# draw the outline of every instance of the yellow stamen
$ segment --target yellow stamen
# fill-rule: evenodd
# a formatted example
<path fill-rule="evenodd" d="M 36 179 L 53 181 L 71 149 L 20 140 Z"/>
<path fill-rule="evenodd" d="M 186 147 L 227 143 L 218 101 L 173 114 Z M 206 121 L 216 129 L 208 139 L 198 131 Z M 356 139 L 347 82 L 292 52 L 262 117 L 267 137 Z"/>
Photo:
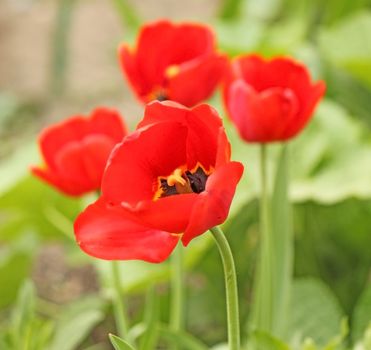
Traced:
<path fill-rule="evenodd" d="M 183 233 L 171 233 L 169 234 L 175 237 L 178 237 L 180 239 L 183 235 Z"/>
<path fill-rule="evenodd" d="M 210 175 L 213 173 L 214 169 L 215 168 L 211 166 L 210 165 L 209 170 L 205 170 L 207 169 L 199 162 L 198 161 L 194 168 L 189 171 L 192 173 L 196 172 L 198 168 L 201 168 L 205 174 L 209 176 Z"/>
<path fill-rule="evenodd" d="M 167 182 L 168 186 L 173 186 L 177 184 L 184 186 L 186 185 L 186 181 L 182 176 L 182 170 L 178 168 L 179 169 L 174 170 L 173 174 L 172 174 L 167 178 Z"/>
<path fill-rule="evenodd" d="M 168 67 L 165 72 L 166 77 L 171 78 L 172 78 L 177 75 L 180 71 L 180 69 L 178 65 L 172 65 Z"/>
<path fill-rule="evenodd" d="M 189 178 L 185 173 L 187 171 L 187 167 L 184 165 L 179 168 L 175 169 L 171 175 L 167 176 L 159 176 L 156 183 L 154 185 L 154 192 L 153 200 L 155 201 L 165 196 L 177 194 L 185 194 L 194 192 L 191 185 Z M 189 171 L 192 174 L 196 172 L 198 168 L 201 168 L 204 174 L 208 176 L 214 171 L 214 167 L 209 167 L 209 170 L 206 170 L 198 161 L 194 168 Z M 171 187 L 175 186 L 175 194 L 172 188 L 170 195 L 167 191 L 169 190 L 166 186 Z M 164 187 L 163 182 L 166 179 L 166 184 Z"/>

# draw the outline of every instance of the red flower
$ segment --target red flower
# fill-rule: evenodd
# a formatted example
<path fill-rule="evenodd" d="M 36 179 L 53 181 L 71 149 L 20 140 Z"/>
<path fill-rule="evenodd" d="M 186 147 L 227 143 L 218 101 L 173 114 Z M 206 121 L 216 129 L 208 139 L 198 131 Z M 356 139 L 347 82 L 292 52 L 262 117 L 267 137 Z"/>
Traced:
<path fill-rule="evenodd" d="M 122 67 L 133 89 L 141 100 L 146 103 L 155 100 L 172 100 L 189 107 L 205 100 L 212 94 L 223 75 L 227 64 L 227 57 L 216 52 L 214 35 L 210 28 L 203 25 L 186 23 L 177 25 L 165 20 L 145 25 L 140 32 L 136 47 L 134 50 L 123 44 L 119 50 L 119 56 Z"/>
<path fill-rule="evenodd" d="M 168 257 L 180 239 L 185 246 L 194 238 L 214 226 L 224 222 L 228 214 L 230 205 L 243 170 L 241 163 L 230 161 L 230 147 L 221 120 L 214 109 L 207 105 L 200 105 L 192 109 L 170 102 L 154 102 L 146 106 L 144 118 L 135 132 L 125 138 L 113 151 L 107 165 L 102 183 L 102 196 L 97 202 L 89 206 L 78 218 L 75 223 L 75 233 L 77 241 L 83 250 L 93 256 L 104 259 L 139 259 L 151 262 L 160 262 Z"/>
<path fill-rule="evenodd" d="M 249 142 L 256 142 L 263 143 L 288 140 L 300 132 L 309 121 L 317 104 L 325 92 L 325 83 L 321 81 L 312 84 L 308 70 L 305 66 L 289 58 L 275 58 L 271 60 L 265 60 L 255 55 L 238 57 L 232 61 L 230 72 L 224 87 L 224 101 L 229 114 L 243 139 Z"/>
<path fill-rule="evenodd" d="M 77 196 L 100 188 L 102 178 L 105 166 L 109 155 L 115 145 L 120 142 L 127 133 L 126 127 L 117 111 L 104 108 L 99 108 L 92 112 L 91 117 L 78 116 L 74 116 L 62 122 L 46 128 L 40 135 L 39 140 L 39 146 L 45 162 L 45 167 L 31 167 L 31 171 L 35 175 L 58 189 L 68 195 Z"/>

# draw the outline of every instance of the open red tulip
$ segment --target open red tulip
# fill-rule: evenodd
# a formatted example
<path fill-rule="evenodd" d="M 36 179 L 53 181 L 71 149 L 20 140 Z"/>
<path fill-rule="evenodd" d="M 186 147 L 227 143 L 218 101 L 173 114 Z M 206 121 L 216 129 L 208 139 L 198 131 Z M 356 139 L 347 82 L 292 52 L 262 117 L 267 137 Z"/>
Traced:
<path fill-rule="evenodd" d="M 216 52 L 214 35 L 209 27 L 199 24 L 188 23 L 176 24 L 166 20 L 162 20 L 142 27 L 137 42 L 136 47 L 132 49 L 125 44 L 119 48 L 119 58 L 124 72 L 135 93 L 145 103 L 155 100 L 172 100 L 189 107 L 205 100 L 212 94 L 224 74 L 227 63 L 227 57 Z"/>
<path fill-rule="evenodd" d="M 127 133 L 126 127 L 117 111 L 105 108 L 96 108 L 89 117 L 81 116 L 80 115 L 71 117 L 64 121 L 54 125 L 50 126 L 43 130 L 39 137 L 39 145 L 45 164 L 44 166 L 32 166 L 31 170 L 33 174 L 56 188 L 66 194 L 74 196 L 78 196 L 88 192 L 100 189 L 103 174 L 106 163 L 110 153 L 115 145 L 120 142 Z"/>
<path fill-rule="evenodd" d="M 199 105 L 191 110 L 174 102 L 154 102 L 146 106 L 144 118 L 136 131 L 125 138 L 112 152 L 102 182 L 102 196 L 98 201 L 88 207 L 75 221 L 75 234 L 80 247 L 89 254 L 102 259 L 139 259 L 151 262 L 160 262 L 167 258 L 180 240 L 186 245 L 194 238 L 214 226 L 222 223 L 226 220 L 234 193 L 243 171 L 243 166 L 237 162 L 230 161 L 230 147 L 221 120 L 216 111 L 207 105 Z"/>
<path fill-rule="evenodd" d="M 308 69 L 303 65 L 290 58 L 282 57 L 266 60 L 256 55 L 239 56 L 232 61 L 230 67 L 224 87 L 224 102 L 230 117 L 237 128 L 241 136 L 245 141 L 263 143 L 288 140 L 297 135 L 306 125 L 309 121 L 317 104 L 325 92 L 325 84 L 322 80 L 312 84 Z"/>

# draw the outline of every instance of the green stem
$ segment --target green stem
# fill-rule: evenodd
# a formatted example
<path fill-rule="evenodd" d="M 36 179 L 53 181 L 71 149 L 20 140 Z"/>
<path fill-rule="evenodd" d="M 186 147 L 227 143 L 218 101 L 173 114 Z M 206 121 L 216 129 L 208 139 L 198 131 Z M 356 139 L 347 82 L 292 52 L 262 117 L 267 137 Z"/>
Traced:
<path fill-rule="evenodd" d="M 117 329 L 118 335 L 125 340 L 131 343 L 131 339 L 128 339 L 128 329 L 129 331 L 128 321 L 126 317 L 126 311 L 125 306 L 123 301 L 122 290 L 118 261 L 111 261 L 111 269 L 114 289 L 113 306 L 114 315 Z"/>
<path fill-rule="evenodd" d="M 260 205 L 260 234 L 261 236 L 259 250 L 259 258 L 256 272 L 254 297 L 255 301 L 253 317 L 253 327 L 264 331 L 271 332 L 273 324 L 273 290 L 272 261 L 272 240 L 271 233 L 270 210 L 270 204 L 268 188 L 267 159 L 267 146 L 263 144 L 261 145 L 260 160 L 261 192 Z"/>
<path fill-rule="evenodd" d="M 172 295 L 170 321 L 170 326 L 174 331 L 178 331 L 182 330 L 183 326 L 183 292 L 184 288 L 183 281 L 183 247 L 178 246 L 175 250 L 172 256 L 172 280 L 171 278 Z"/>
<path fill-rule="evenodd" d="M 240 350 L 240 333 L 239 316 L 238 295 L 236 271 L 232 252 L 223 231 L 218 226 L 210 229 L 217 244 L 222 260 L 225 278 L 226 296 L 227 311 L 228 331 L 228 336 L 229 350 Z"/>
<path fill-rule="evenodd" d="M 55 97 L 64 93 L 66 82 L 66 73 L 68 62 L 68 42 L 74 3 L 74 0 L 61 0 L 59 4 L 52 41 L 52 55 L 51 88 L 51 92 Z"/>
<path fill-rule="evenodd" d="M 127 28 L 133 31 L 136 31 L 139 27 L 141 23 L 141 21 L 134 7 L 129 1 L 125 0 L 112 0 L 115 7 L 123 25 Z"/>
<path fill-rule="evenodd" d="M 148 288 L 145 303 L 144 318 L 144 322 L 146 329 L 143 335 L 140 339 L 140 343 L 139 350 L 152 350 L 157 348 L 158 333 L 159 313 L 159 300 L 156 290 L 155 285 L 151 283 Z"/>
<path fill-rule="evenodd" d="M 291 207 L 288 193 L 289 185 L 289 163 L 288 144 L 284 143 L 282 147 L 278 162 L 272 199 L 272 225 L 273 247 L 275 260 L 272 265 L 274 280 L 274 292 L 273 334 L 283 338 L 286 334 L 289 315 L 289 310 L 293 269 L 293 254 L 294 256 Z"/>

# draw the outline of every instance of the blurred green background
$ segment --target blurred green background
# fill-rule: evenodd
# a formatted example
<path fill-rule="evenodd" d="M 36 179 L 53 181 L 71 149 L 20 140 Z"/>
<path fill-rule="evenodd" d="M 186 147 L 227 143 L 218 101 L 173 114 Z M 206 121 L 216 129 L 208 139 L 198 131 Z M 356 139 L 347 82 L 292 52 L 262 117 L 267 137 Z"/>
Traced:
<path fill-rule="evenodd" d="M 83 349 L 98 350 L 110 349 L 106 333 L 115 330 L 109 302 L 111 287 L 106 262 L 95 260 L 83 254 L 72 240 L 72 221 L 89 200 L 67 199 L 29 175 L 28 166 L 39 162 L 36 141 L 37 133 L 46 125 L 76 113 L 87 113 L 100 104 L 120 109 L 133 131 L 142 114 L 142 108 L 128 89 L 118 65 L 116 51 L 121 41 L 133 42 L 139 23 L 160 18 L 199 21 L 211 24 L 216 32 L 220 49 L 232 55 L 256 51 L 268 57 L 280 54 L 294 56 L 308 65 L 314 78 L 327 80 L 327 93 L 312 122 L 299 138 L 291 143 L 291 197 L 294 202 L 295 262 L 295 280 L 291 312 L 291 326 L 284 340 L 294 349 L 304 349 L 301 344 L 305 338 L 311 338 L 321 349 L 339 334 L 341 320 L 346 316 L 350 326 L 342 346 L 325 349 L 353 348 L 360 342 L 371 319 L 371 73 L 371 0 L 186 0 L 0 0 L 0 344 L 0 350 L 42 349 L 63 350 Z M 229 221 L 224 225 L 235 255 L 239 282 L 242 325 L 246 336 L 258 236 L 256 196 L 259 192 L 257 147 L 241 143 L 229 121 L 224 119 L 233 147 L 233 158 L 244 162 L 246 169 L 232 208 Z M 224 284 L 219 256 L 207 233 L 193 242 L 185 251 L 187 263 L 187 329 L 210 347 L 226 339 Z M 158 322 L 167 320 L 169 264 L 153 265 L 141 262 L 123 262 L 121 267 L 132 323 L 136 324 L 142 320 L 145 289 L 154 282 L 161 301 Z M 218 93 L 210 102 L 224 115 Z M 275 172 L 276 147 L 272 147 L 270 172 Z M 369 333 L 361 346 L 367 350 L 371 337 Z M 189 344 L 183 349 L 198 349 Z M 315 349 L 307 340 L 307 349 Z M 266 349 L 287 349 L 281 346 Z M 166 333 L 162 342 L 166 345 Z"/>

